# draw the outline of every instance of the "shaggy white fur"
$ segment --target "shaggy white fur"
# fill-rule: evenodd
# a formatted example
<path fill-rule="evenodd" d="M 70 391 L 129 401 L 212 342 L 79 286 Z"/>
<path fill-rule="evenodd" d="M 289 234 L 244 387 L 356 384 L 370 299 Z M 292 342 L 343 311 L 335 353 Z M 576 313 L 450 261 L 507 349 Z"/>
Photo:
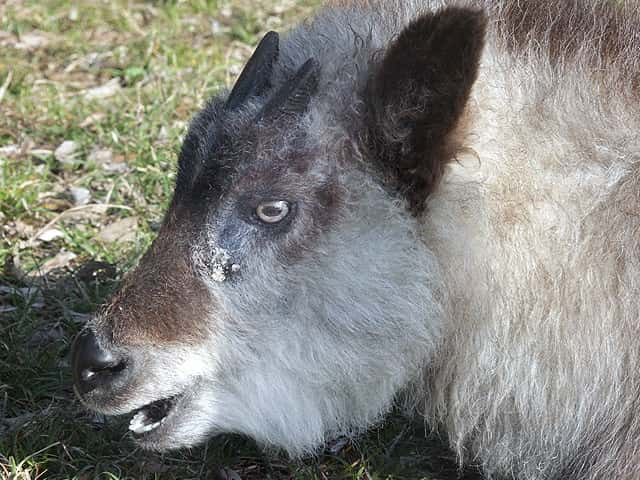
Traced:
<path fill-rule="evenodd" d="M 354 434 L 379 420 L 390 407 L 397 392 L 411 381 L 430 360 L 441 338 L 443 291 L 436 261 L 419 239 L 415 220 L 405 214 L 403 204 L 395 201 L 368 175 L 353 171 L 340 181 L 354 188 L 346 194 L 349 208 L 345 208 L 337 225 L 314 245 L 312 254 L 292 264 L 282 265 L 277 262 L 274 251 L 263 252 L 259 257 L 241 259 L 243 281 L 222 285 L 209 283 L 220 304 L 215 322 L 221 328 L 213 335 L 210 350 L 218 353 L 219 366 L 202 388 L 215 406 L 216 415 L 209 415 L 214 406 L 202 402 L 212 431 L 235 431 L 250 435 L 266 445 L 286 448 L 293 455 L 312 453 L 326 441 L 340 434 Z"/>
<path fill-rule="evenodd" d="M 207 320 L 207 333 L 198 346 L 159 346 L 140 355 L 149 375 L 136 384 L 137 392 L 116 410 L 121 413 L 167 395 L 183 393 L 163 437 L 149 446 L 167 448 L 193 444 L 217 432 L 241 432 L 297 456 L 313 452 L 336 434 L 356 434 L 382 418 L 402 391 L 424 410 L 431 425 L 443 427 L 462 461 L 480 462 L 490 478 L 597 480 L 640 478 L 640 321 L 639 317 L 640 147 L 640 20 L 636 2 L 567 2 L 365 0 L 337 2 L 284 38 L 273 74 L 274 86 L 282 83 L 311 56 L 322 68 L 318 88 L 296 132 L 274 130 L 275 139 L 261 139 L 255 161 L 261 165 L 287 157 L 299 144 L 298 130 L 305 132 L 305 152 L 313 152 L 304 175 L 290 174 L 287 192 L 308 192 L 330 183 L 339 202 L 331 219 L 320 227 L 308 220 L 321 216 L 313 199 L 297 198 L 297 216 L 287 233 L 267 242 L 259 227 L 234 219 L 242 192 L 229 187 L 202 227 L 201 242 L 191 248 L 194 266 L 207 285 L 213 304 Z M 479 74 L 456 134 L 457 158 L 450 159 L 420 218 L 413 217 L 375 171 L 359 132 L 366 109 L 363 96 L 374 65 L 403 27 L 423 13 L 454 4 L 485 9 L 489 23 Z M 261 104 L 255 99 L 233 118 L 255 115 Z M 222 251 L 225 259 L 212 274 L 210 258 Z"/>

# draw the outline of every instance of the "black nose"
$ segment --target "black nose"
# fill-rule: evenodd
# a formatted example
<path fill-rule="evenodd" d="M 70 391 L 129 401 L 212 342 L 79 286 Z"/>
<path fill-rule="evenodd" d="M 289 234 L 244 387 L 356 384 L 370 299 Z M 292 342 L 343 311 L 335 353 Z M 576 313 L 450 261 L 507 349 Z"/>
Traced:
<path fill-rule="evenodd" d="M 91 330 L 87 328 L 80 333 L 75 340 L 72 349 L 72 366 L 75 385 L 77 390 L 80 395 L 90 392 L 99 386 L 107 384 L 123 371 L 126 366 L 125 362 L 115 356 L 111 353 L 100 347 L 94 334 Z"/>

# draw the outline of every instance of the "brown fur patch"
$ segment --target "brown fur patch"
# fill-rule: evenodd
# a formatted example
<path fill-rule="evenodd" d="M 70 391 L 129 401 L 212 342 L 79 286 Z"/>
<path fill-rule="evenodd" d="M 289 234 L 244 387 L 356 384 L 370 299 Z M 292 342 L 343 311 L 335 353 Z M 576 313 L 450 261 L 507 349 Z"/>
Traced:
<path fill-rule="evenodd" d="M 491 2 L 499 34 L 507 48 L 514 54 L 535 52 L 551 61 L 552 65 L 561 66 L 578 64 L 589 67 L 590 73 L 609 83 L 614 80 L 625 90 L 629 89 L 637 93 L 640 89 L 639 55 L 640 49 L 640 18 L 638 2 L 605 0 L 569 0 L 565 1 L 539 0 L 523 2 Z"/>
<path fill-rule="evenodd" d="M 121 288 L 99 315 L 102 325 L 110 333 L 111 341 L 119 345 L 132 345 L 186 343 L 193 343 L 204 336 L 205 326 L 210 323 L 206 318 L 212 309 L 213 302 L 207 289 L 195 270 L 191 260 L 190 248 L 195 241 L 184 224 L 184 220 L 178 220 L 180 214 L 172 210 L 168 213 L 166 221 L 157 238 L 134 270 L 127 275 Z"/>

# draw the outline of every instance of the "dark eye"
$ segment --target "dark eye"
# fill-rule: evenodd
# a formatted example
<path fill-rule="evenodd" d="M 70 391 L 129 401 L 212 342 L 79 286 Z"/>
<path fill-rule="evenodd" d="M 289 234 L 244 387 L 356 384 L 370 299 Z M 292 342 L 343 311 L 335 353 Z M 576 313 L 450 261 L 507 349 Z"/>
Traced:
<path fill-rule="evenodd" d="M 277 223 L 284 219 L 288 214 L 290 210 L 289 203 L 285 201 L 270 201 L 268 202 L 264 202 L 258 205 L 256 212 L 257 217 L 263 222 L 271 224 Z"/>

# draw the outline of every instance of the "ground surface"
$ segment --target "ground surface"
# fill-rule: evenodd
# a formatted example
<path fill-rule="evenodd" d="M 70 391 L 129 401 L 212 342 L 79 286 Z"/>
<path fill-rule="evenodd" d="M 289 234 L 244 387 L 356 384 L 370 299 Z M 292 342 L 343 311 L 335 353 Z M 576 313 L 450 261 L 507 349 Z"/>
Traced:
<path fill-rule="evenodd" d="M 315 459 L 298 462 L 260 452 L 247 438 L 221 437 L 193 451 L 159 455 L 140 451 L 128 440 L 123 422 L 90 415 L 77 403 L 71 391 L 68 358 L 70 342 L 90 315 L 116 286 L 124 273 L 133 266 L 153 237 L 171 193 L 177 152 L 189 118 L 208 97 L 230 84 L 262 34 L 269 29 L 282 30 L 317 7 L 319 0 L 153 1 L 144 3 L 129 1 L 0 0 L 0 317 L 0 478 L 23 479 L 47 478 L 110 479 L 172 478 L 283 479 L 388 479 L 453 478 L 446 474 L 426 477 L 423 472 L 441 468 L 442 453 L 426 440 L 423 426 L 397 416 L 356 443 L 348 443 Z"/>

